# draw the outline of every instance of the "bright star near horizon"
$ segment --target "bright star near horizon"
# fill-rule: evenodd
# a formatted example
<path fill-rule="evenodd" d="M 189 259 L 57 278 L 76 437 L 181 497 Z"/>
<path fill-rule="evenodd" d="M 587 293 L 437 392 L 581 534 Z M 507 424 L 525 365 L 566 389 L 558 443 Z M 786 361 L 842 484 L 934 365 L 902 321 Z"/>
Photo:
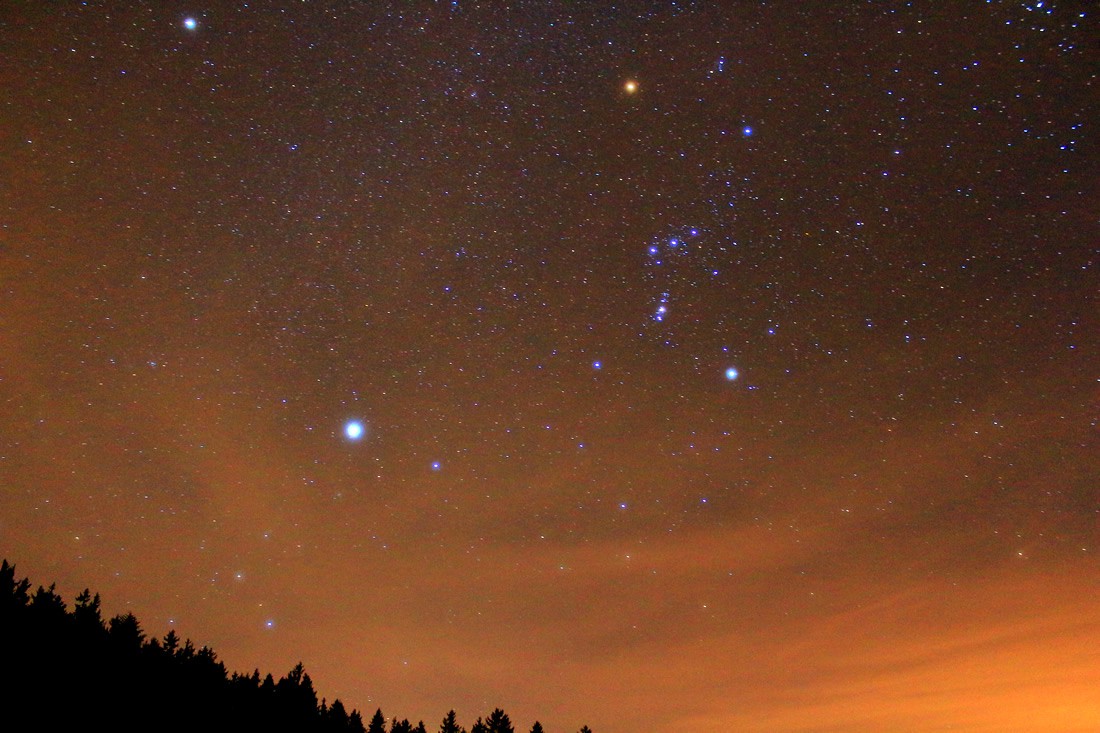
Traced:
<path fill-rule="evenodd" d="M 364 427 L 361 422 L 353 420 L 346 423 L 344 429 L 345 436 L 350 440 L 358 440 L 364 435 Z"/>

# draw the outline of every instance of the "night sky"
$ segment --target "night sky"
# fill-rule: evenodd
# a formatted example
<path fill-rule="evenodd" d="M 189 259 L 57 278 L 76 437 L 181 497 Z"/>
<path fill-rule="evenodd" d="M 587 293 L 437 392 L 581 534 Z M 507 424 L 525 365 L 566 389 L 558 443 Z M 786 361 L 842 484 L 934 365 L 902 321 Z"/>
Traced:
<path fill-rule="evenodd" d="M 231 670 L 283 673 L 301 659 L 322 696 L 435 726 L 452 706 L 465 726 L 500 705 L 525 732 L 537 717 L 551 733 L 652 731 L 1097 730 L 1100 726 L 1100 328 L 1098 324 L 1098 30 L 1089 2 L 1021 2 L 221 2 L 4 2 L 0 18 L 0 554 L 70 600 L 86 585 L 103 594 L 106 613 L 134 610 L 150 634 L 177 633 L 214 648 Z"/>

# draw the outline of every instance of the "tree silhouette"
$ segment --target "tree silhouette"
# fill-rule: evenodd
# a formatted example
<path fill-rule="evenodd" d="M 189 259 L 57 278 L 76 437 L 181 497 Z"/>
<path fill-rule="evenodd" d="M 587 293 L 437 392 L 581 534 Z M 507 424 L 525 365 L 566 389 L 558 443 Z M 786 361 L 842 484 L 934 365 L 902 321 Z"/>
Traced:
<path fill-rule="evenodd" d="M 406 719 L 393 719 L 388 729 L 381 709 L 377 709 L 366 729 L 359 711 L 348 712 L 341 700 L 319 700 L 312 681 L 301 662 L 277 681 L 271 674 L 228 672 L 211 647 L 198 647 L 171 628 L 162 638 L 148 636 L 134 613 L 119 614 L 104 623 L 100 597 L 87 589 L 78 594 L 71 613 L 53 585 L 31 591 L 29 580 L 16 578 L 15 566 L 4 560 L 0 564 L 0 656 L 7 667 L 18 672 L 0 686 L 0 708 L 12 711 L 40 711 L 48 717 L 49 730 L 74 730 L 86 728 L 89 720 L 109 720 L 113 733 L 154 730 L 167 732 L 262 730 L 269 733 L 428 733 L 422 720 L 415 727 Z M 497 708 L 484 720 L 479 716 L 469 733 L 514 733 L 513 723 L 503 709 Z M 452 709 L 441 721 L 438 733 L 466 733 Z M 541 724 L 536 721 L 530 733 L 544 733 Z M 586 726 L 579 733 L 592 733 Z"/>
<path fill-rule="evenodd" d="M 178 634 L 173 629 L 166 634 L 161 644 L 162 649 L 169 655 L 175 655 L 179 649 L 180 641 Z"/>
<path fill-rule="evenodd" d="M 515 733 L 513 726 L 508 715 L 501 708 L 495 708 L 487 719 L 486 724 L 489 733 Z"/>
<path fill-rule="evenodd" d="M 345 731 L 350 723 L 350 717 L 341 701 L 336 699 L 331 706 L 327 706 L 324 700 L 322 700 L 321 713 L 323 728 L 326 732 L 331 731 Z"/>
<path fill-rule="evenodd" d="M 443 719 L 439 728 L 439 733 L 465 733 L 464 729 L 457 724 L 455 711 L 452 708 Z"/>
<path fill-rule="evenodd" d="M 318 703 L 311 679 L 305 671 L 302 664 L 298 663 L 287 675 L 276 684 L 275 691 L 279 707 L 284 716 L 284 721 L 292 725 L 305 725 L 318 712 Z"/>
<path fill-rule="evenodd" d="M 19 582 L 15 581 L 15 566 L 4 559 L 0 565 L 0 610 L 1 618 L 7 619 L 9 614 L 13 614 L 18 610 L 24 609 L 29 604 L 29 592 L 30 582 L 25 578 Z"/>
<path fill-rule="evenodd" d="M 66 606 L 63 600 L 55 591 L 55 583 L 47 589 L 40 586 L 31 598 L 31 608 L 40 619 L 47 623 L 62 623 L 67 614 Z"/>
<path fill-rule="evenodd" d="M 386 733 L 385 719 L 380 708 L 377 709 L 370 722 L 367 729 L 367 733 Z"/>
<path fill-rule="evenodd" d="M 110 620 L 108 627 L 109 638 L 116 651 L 138 653 L 145 639 L 145 635 L 138 620 L 132 612 L 124 615 L 117 615 Z"/>
<path fill-rule="evenodd" d="M 103 622 L 101 611 L 101 600 L 98 593 L 92 596 L 89 589 L 85 589 L 76 597 L 76 603 L 73 613 L 73 619 L 80 632 L 96 634 L 102 632 Z"/>
<path fill-rule="evenodd" d="M 300 663 L 277 683 L 269 673 L 261 682 L 260 673 L 230 675 L 210 647 L 197 647 L 171 629 L 162 639 L 148 638 L 133 613 L 120 614 L 103 623 L 100 597 L 86 589 L 77 596 L 71 613 L 54 586 L 38 588 L 32 595 L 28 579 L 16 580 L 14 564 L 0 561 L 0 646 L 5 664 L 20 672 L 0 687 L 0 707 L 12 711 L 43 711 L 49 730 L 74 730 L 86 728 L 89 720 L 108 720 L 116 733 L 156 730 L 171 733 L 200 730 L 324 731 L 334 733 L 364 733 L 361 716 L 355 710 L 349 715 L 340 700 L 319 706 L 312 682 Z"/>

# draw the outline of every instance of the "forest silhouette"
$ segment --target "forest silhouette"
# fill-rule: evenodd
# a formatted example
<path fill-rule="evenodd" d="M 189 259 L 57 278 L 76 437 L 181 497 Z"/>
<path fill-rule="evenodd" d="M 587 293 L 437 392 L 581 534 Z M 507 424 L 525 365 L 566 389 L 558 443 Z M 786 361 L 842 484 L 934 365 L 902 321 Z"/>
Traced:
<path fill-rule="evenodd" d="M 148 637 L 132 612 L 103 620 L 100 596 L 86 589 L 78 595 L 71 611 L 54 587 L 39 586 L 33 593 L 28 579 L 16 580 L 15 567 L 5 559 L 0 566 L 0 648 L 9 679 L 0 687 L 0 703 L 9 714 L 22 709 L 36 730 L 81 730 L 90 722 L 108 723 L 113 731 L 284 731 L 334 733 L 428 733 L 423 720 L 413 726 L 408 719 L 386 719 L 379 708 L 365 725 L 359 710 L 348 711 L 340 700 L 320 700 L 301 662 L 277 681 L 270 675 L 229 673 L 212 648 L 195 646 L 171 630 L 162 638 Z M 468 733 L 516 733 L 509 716 L 499 708 L 473 723 Z M 467 733 L 450 710 L 439 724 L 438 733 Z M 543 733 L 543 726 L 536 720 L 529 733 Z M 586 725 L 578 733 L 592 733 Z"/>

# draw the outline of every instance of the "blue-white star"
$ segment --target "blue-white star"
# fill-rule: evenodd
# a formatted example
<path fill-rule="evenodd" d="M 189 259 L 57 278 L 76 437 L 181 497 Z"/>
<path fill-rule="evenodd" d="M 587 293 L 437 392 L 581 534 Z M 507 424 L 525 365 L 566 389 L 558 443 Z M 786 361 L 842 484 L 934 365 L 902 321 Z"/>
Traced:
<path fill-rule="evenodd" d="M 350 420 L 345 424 L 344 431 L 345 435 L 349 440 L 356 441 L 363 437 L 365 429 L 361 422 L 354 420 Z"/>

